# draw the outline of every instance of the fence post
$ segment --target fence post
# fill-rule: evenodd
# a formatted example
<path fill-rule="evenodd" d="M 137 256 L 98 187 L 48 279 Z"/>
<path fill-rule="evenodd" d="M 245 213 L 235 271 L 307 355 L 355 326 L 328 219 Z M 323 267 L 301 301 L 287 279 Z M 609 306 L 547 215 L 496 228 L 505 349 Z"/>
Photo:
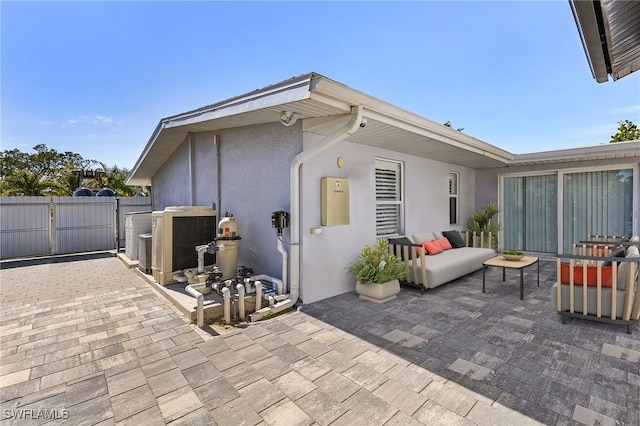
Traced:
<path fill-rule="evenodd" d="M 51 255 L 55 254 L 56 248 L 56 211 L 54 202 L 52 196 L 49 199 L 49 254 Z"/>
<path fill-rule="evenodd" d="M 116 253 L 120 253 L 120 198 L 116 196 L 115 209 L 115 228 L 116 248 Z"/>

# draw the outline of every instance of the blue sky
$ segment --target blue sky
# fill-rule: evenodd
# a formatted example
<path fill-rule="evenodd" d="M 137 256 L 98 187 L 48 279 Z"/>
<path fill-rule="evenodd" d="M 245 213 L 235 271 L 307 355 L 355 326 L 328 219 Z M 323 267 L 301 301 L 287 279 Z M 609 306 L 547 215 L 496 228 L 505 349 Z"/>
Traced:
<path fill-rule="evenodd" d="M 88 158 L 128 168 L 132 167 L 160 119 L 244 93 L 311 71 L 441 123 L 449 120 L 470 135 L 515 153 L 607 143 L 620 120 L 628 119 L 640 124 L 640 71 L 615 82 L 599 84 L 592 78 L 567 0 L 522 2 L 197 2 L 1 2 L 1 148 L 27 151 L 40 142 L 59 151 L 75 151 Z"/>

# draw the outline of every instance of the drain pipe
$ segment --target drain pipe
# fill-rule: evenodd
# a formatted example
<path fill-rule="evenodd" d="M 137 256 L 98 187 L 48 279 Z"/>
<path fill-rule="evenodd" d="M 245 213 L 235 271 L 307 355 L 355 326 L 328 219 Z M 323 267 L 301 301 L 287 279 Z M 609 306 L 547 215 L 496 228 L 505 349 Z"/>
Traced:
<path fill-rule="evenodd" d="M 283 294 L 285 290 L 284 285 L 286 285 L 288 281 L 287 282 L 288 268 L 288 255 L 286 251 L 283 246 L 282 237 L 278 235 L 277 240 L 277 250 L 281 253 L 282 257 L 282 279 L 283 287 L 281 290 L 279 287 L 277 295 Z"/>
<path fill-rule="evenodd" d="M 186 292 L 196 298 L 197 306 L 197 327 L 204 327 L 204 315 L 203 308 L 204 296 L 201 292 L 194 288 L 190 284 L 185 287 Z"/>
<path fill-rule="evenodd" d="M 289 287 L 290 291 L 288 298 L 269 307 L 257 311 L 250 315 L 251 321 L 258 321 L 268 313 L 277 313 L 290 308 L 297 302 L 299 296 L 300 278 L 300 220 L 300 169 L 302 164 L 328 149 L 356 132 L 363 122 L 363 105 L 351 106 L 351 119 L 346 125 L 331 133 L 308 149 L 301 152 L 294 158 L 290 167 L 290 202 L 292 211 L 290 217 L 291 241 L 290 245 L 291 271 Z"/>
<path fill-rule="evenodd" d="M 220 142 L 218 134 L 213 134 L 213 141 L 216 165 L 216 183 L 217 187 L 216 194 L 216 214 L 219 218 L 222 211 L 221 202 L 221 171 L 220 169 L 221 165 L 220 148 Z"/>

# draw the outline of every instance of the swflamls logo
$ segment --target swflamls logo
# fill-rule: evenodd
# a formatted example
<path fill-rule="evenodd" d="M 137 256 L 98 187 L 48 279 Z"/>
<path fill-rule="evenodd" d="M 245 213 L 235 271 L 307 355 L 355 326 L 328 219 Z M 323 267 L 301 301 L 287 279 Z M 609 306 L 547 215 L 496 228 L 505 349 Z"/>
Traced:
<path fill-rule="evenodd" d="M 69 419 L 69 413 L 68 409 L 3 409 L 3 419 L 37 419 L 50 420 Z"/>

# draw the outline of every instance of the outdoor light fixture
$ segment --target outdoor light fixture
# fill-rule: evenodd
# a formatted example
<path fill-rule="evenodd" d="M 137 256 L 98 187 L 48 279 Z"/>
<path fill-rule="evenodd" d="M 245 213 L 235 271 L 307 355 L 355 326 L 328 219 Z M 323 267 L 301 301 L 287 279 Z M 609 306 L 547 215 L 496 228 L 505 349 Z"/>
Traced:
<path fill-rule="evenodd" d="M 283 111 L 280 117 L 280 121 L 283 125 L 288 126 L 292 126 L 300 117 L 299 115 L 293 112 L 289 111 Z"/>

